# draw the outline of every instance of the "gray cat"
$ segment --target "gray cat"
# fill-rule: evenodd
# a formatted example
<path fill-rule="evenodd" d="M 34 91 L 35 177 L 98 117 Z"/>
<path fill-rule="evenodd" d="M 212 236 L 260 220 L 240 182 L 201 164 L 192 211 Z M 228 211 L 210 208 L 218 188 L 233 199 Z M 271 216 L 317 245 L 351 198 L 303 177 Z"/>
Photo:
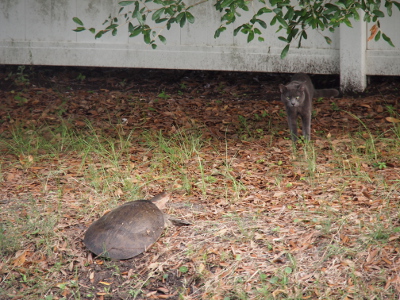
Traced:
<path fill-rule="evenodd" d="M 313 85 L 308 75 L 301 73 L 293 75 L 291 82 L 286 85 L 279 84 L 279 88 L 281 92 L 281 100 L 285 105 L 287 114 L 287 118 L 292 141 L 296 142 L 298 137 L 297 132 L 297 118 L 299 114 L 302 121 L 302 130 L 305 139 L 310 140 L 312 107 L 312 97 L 334 97 L 339 95 L 339 91 L 335 89 L 326 89 L 316 90 Z"/>

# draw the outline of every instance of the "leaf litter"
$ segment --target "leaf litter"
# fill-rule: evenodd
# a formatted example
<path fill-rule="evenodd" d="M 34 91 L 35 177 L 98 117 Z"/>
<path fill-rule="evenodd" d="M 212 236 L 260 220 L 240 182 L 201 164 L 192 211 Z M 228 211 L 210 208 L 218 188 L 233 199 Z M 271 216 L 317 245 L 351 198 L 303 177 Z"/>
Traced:
<path fill-rule="evenodd" d="M 376 79 L 364 94 L 346 94 L 340 99 L 315 99 L 312 144 L 299 144 L 295 150 L 289 141 L 284 109 L 279 100 L 277 85 L 288 80 L 287 75 L 185 71 L 32 67 L 21 81 L 11 67 L 2 67 L 0 74 L 1 94 L 0 148 L 1 152 L 0 238 L 2 257 L 0 264 L 0 296 L 5 299 L 392 299 L 400 292 L 399 219 L 400 182 L 399 143 L 400 139 L 398 78 Z M 189 220 L 193 226 L 178 228 L 170 227 L 150 249 L 136 258 L 124 261 L 112 261 L 96 257 L 83 246 L 82 239 L 87 226 L 107 211 L 127 201 L 150 197 L 165 190 L 172 190 L 174 194 L 166 212 Z M 337 86 L 336 77 L 312 76 L 317 87 Z"/>

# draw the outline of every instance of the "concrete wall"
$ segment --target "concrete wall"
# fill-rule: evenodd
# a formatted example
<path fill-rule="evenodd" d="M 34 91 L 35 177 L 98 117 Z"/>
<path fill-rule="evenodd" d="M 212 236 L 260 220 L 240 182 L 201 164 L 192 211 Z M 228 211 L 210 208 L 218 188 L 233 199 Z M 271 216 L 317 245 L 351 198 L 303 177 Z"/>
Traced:
<path fill-rule="evenodd" d="M 72 17 L 77 16 L 84 22 L 86 27 L 94 27 L 98 29 L 110 13 L 118 11 L 117 0 L 0 0 L 0 64 L 17 64 L 116 67 L 147 68 L 187 69 L 238 71 L 279 72 L 287 73 L 300 72 L 319 74 L 341 74 L 341 89 L 363 90 L 366 85 L 366 75 L 400 75 L 400 13 L 394 9 L 393 17 L 381 21 L 382 29 L 391 37 L 396 48 L 391 47 L 383 41 L 375 42 L 367 42 L 369 31 L 366 23 L 353 23 L 353 29 L 343 26 L 334 33 L 325 32 L 333 42 L 329 46 L 319 32 L 309 30 L 308 37 L 299 49 L 293 45 L 286 59 L 280 59 L 280 53 L 286 43 L 277 40 L 276 28 L 270 27 L 262 33 L 266 42 L 261 43 L 256 40 L 248 44 L 244 35 L 233 36 L 233 27 L 225 31 L 218 39 L 214 39 L 214 33 L 220 24 L 220 13 L 216 11 L 211 2 L 205 3 L 191 11 L 196 18 L 195 24 L 187 24 L 183 29 L 176 25 L 173 29 L 162 33 L 167 39 L 167 45 L 160 43 L 155 51 L 145 44 L 141 36 L 129 39 L 126 26 L 120 29 L 118 35 L 114 37 L 108 34 L 97 40 L 88 32 L 75 33 L 76 24 L 72 21 Z M 241 16 L 244 21 L 251 14 Z"/>

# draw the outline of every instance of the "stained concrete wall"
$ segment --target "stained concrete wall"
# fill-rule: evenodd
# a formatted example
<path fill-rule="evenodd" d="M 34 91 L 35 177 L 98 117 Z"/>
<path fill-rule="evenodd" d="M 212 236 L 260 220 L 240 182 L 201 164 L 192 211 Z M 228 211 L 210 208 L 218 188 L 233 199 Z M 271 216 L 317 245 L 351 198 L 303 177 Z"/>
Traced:
<path fill-rule="evenodd" d="M 264 42 L 254 41 L 248 44 L 244 35 L 233 36 L 233 27 L 222 33 L 220 38 L 214 39 L 214 32 L 219 27 L 221 15 L 214 8 L 211 1 L 197 7 L 192 11 L 196 18 L 195 24 L 188 24 L 183 29 L 176 25 L 173 29 L 162 33 L 167 39 L 167 45 L 159 44 L 155 51 L 144 43 L 141 37 L 129 38 L 126 27 L 121 27 L 117 36 L 106 35 L 96 41 L 90 32 L 75 33 L 72 29 L 77 28 L 72 19 L 75 15 L 83 20 L 86 26 L 99 28 L 110 13 L 118 11 L 117 0 L 0 0 L 0 64 L 18 64 L 115 67 L 213 70 L 238 71 L 279 72 L 287 73 L 300 72 L 319 74 L 341 74 L 341 89 L 364 90 L 366 83 L 366 75 L 400 75 L 400 13 L 395 10 L 393 16 L 382 21 L 381 25 L 397 47 L 390 47 L 384 42 L 366 42 L 369 31 L 368 25 L 362 22 L 353 24 L 353 28 L 341 27 L 335 33 L 323 32 L 333 40 L 329 46 L 322 35 L 315 31 L 308 31 L 308 39 L 303 42 L 301 48 L 292 47 L 286 59 L 280 59 L 280 52 L 286 44 L 277 39 L 276 27 L 269 27 L 263 32 Z M 243 21 L 250 16 L 250 12 L 242 16 Z M 256 12 L 259 7 L 253 7 Z"/>

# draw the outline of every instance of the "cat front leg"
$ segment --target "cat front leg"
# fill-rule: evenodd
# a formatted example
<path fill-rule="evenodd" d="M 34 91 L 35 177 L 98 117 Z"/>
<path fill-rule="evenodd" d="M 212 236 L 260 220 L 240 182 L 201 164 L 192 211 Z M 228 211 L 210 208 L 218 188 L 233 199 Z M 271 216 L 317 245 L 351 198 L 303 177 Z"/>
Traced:
<path fill-rule="evenodd" d="M 302 115 L 301 114 L 302 124 L 302 129 L 303 135 L 305 139 L 306 140 L 310 140 L 311 128 L 311 112 L 310 114 Z"/>
<path fill-rule="evenodd" d="M 292 141 L 295 142 L 297 141 L 297 114 L 291 110 L 289 109 L 287 109 L 287 116 L 288 124 Z"/>

